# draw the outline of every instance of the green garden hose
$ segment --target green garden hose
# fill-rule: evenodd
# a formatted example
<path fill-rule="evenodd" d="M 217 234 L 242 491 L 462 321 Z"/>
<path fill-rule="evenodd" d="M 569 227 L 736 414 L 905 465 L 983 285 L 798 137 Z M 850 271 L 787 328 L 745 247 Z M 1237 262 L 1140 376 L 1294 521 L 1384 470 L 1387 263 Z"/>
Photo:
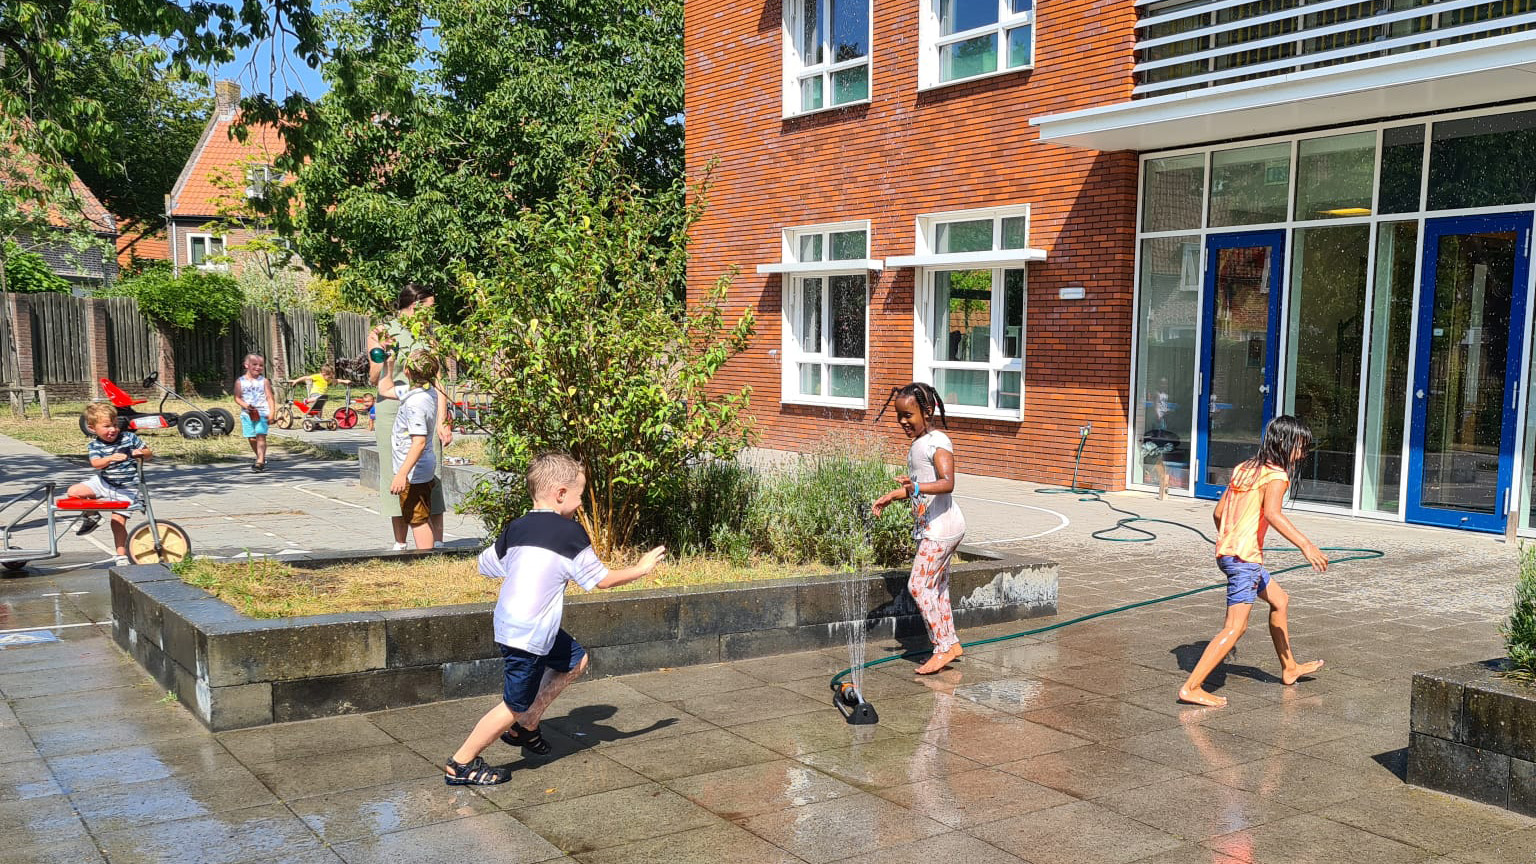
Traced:
<path fill-rule="evenodd" d="M 1113 525 L 1090 534 L 1093 539 L 1109 542 L 1133 543 L 1150 542 L 1159 536 L 1146 528 L 1133 527 L 1133 522 L 1157 523 L 1178 527 L 1192 532 L 1214 546 L 1217 541 L 1198 528 L 1181 522 L 1148 517 L 1116 507 L 1102 497 L 1103 490 L 1076 487 L 1078 468 L 1075 464 L 1072 485 L 1068 487 L 1048 487 L 1035 490 L 1042 494 L 1078 494 L 1080 502 L 1097 502 L 1124 516 Z M 961 647 L 970 648 L 1048 632 L 1098 618 L 1226 587 L 1225 580 L 1189 590 L 1096 612 L 1053 624 L 1005 635 L 961 643 Z M 1328 559 L 1330 564 L 1383 558 L 1386 553 L 1375 549 L 1351 547 L 1319 547 L 1321 551 L 1351 553 L 1342 557 Z M 865 669 L 900 659 L 916 659 L 932 653 L 926 650 L 892 655 L 865 662 L 859 668 Z M 1080 463 L 1090 427 L 1084 427 L 1074 463 Z M 836 689 L 841 680 L 853 672 L 853 666 L 834 674 L 830 684 Z M 1273 576 L 1309 567 L 1307 562 L 1272 571 Z M 1120 537 L 1105 536 L 1123 530 L 1128 530 L 1144 536 Z M 1279 553 L 1300 552 L 1296 547 L 1279 547 L 1266 550 Z"/>

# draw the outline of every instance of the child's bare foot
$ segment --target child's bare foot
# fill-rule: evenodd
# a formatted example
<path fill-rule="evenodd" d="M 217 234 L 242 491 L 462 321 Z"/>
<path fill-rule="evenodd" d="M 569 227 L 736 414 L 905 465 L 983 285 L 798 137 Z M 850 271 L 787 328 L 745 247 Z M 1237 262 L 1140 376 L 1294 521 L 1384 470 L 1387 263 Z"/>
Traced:
<path fill-rule="evenodd" d="M 1178 701 L 1192 704 L 1218 708 L 1227 705 L 1227 698 L 1210 694 L 1202 689 L 1188 690 L 1180 688 L 1178 695 Z"/>
<path fill-rule="evenodd" d="M 1324 666 L 1324 661 L 1318 660 L 1296 665 L 1292 670 L 1282 670 L 1282 683 L 1288 686 L 1292 685 L 1300 678 L 1317 671 Z"/>
<path fill-rule="evenodd" d="M 957 644 L 942 652 L 935 652 L 930 659 L 915 670 L 915 674 L 922 675 L 929 675 L 939 672 L 955 659 L 963 654 L 963 649 Z"/>

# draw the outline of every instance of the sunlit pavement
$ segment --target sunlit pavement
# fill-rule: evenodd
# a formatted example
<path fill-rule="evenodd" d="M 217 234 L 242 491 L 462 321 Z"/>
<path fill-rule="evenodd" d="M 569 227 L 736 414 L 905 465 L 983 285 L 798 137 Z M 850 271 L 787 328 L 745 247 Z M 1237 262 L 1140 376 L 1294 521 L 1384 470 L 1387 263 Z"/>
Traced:
<path fill-rule="evenodd" d="M 580 682 L 557 702 L 543 729 L 555 752 L 534 760 L 496 743 L 486 757 L 514 768 L 511 783 L 474 790 L 444 786 L 440 767 L 493 697 L 211 735 L 112 645 L 104 572 L 58 569 L 0 581 L 0 631 L 42 627 L 59 641 L 0 649 L 0 861 L 352 862 L 357 861 L 639 862 L 960 861 L 1108 864 L 1131 862 L 1536 861 L 1536 821 L 1402 783 L 1411 672 L 1502 654 L 1496 629 L 1514 582 L 1514 551 L 1492 538 L 1296 513 L 1292 518 L 1320 544 L 1384 548 L 1388 558 L 1278 578 L 1292 594 L 1292 632 L 1298 656 L 1328 661 L 1318 676 L 1284 688 L 1259 610 L 1237 656 L 1208 685 L 1231 702 L 1223 710 L 1179 706 L 1172 695 L 1224 613 L 1219 590 L 1051 632 L 970 649 L 948 672 L 918 680 L 905 659 L 868 670 L 864 690 L 882 717 L 877 727 L 848 727 L 830 705 L 827 678 L 847 664 L 846 651 L 834 650 Z M 1061 616 L 1043 624 L 1216 581 L 1208 545 L 1174 527 L 1150 545 L 1094 542 L 1088 534 L 1115 521 L 1102 505 L 1001 480 L 961 478 L 972 539 L 1061 562 Z M 233 484 L 209 465 L 206 478 L 189 468 L 185 506 L 238 494 L 246 511 L 285 509 L 303 472 Z M 1117 494 L 1116 506 L 1208 527 L 1210 505 Z M 365 507 L 370 496 L 335 476 L 306 488 Z M 356 513 L 324 517 L 317 508 L 299 519 L 336 518 L 334 531 L 358 534 Z M 1013 632 L 1024 624 L 962 632 L 967 641 Z M 16 459 L 0 454 L 8 489 Z M 871 658 L 899 648 L 877 640 Z"/>

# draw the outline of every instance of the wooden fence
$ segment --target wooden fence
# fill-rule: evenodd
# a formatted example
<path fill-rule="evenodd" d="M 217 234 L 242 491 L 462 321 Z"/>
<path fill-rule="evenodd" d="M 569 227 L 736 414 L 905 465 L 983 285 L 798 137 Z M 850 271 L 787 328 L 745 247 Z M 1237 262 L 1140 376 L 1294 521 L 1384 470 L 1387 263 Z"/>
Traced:
<path fill-rule="evenodd" d="M 114 297 L 101 300 L 106 312 L 107 326 L 106 337 L 107 341 L 108 377 L 117 382 L 137 382 L 147 377 L 158 368 L 159 339 L 155 329 L 139 312 L 136 300 L 126 297 Z"/>
<path fill-rule="evenodd" d="M 137 389 L 143 378 L 160 368 L 161 333 L 139 312 L 136 301 L 130 298 L 82 298 L 59 294 L 16 295 L 19 311 L 28 318 L 21 336 L 30 339 L 31 376 L 27 383 L 57 387 L 67 392 L 91 393 L 97 377 L 107 377 L 126 388 Z M 228 389 L 239 374 L 244 355 L 257 352 L 268 358 L 268 374 L 295 376 L 317 371 L 306 367 L 313 358 L 353 357 L 362 352 L 369 319 L 355 313 L 340 313 L 328 319 L 307 311 L 282 314 L 247 305 L 237 319 L 224 328 L 211 327 L 174 331 L 171 336 L 176 382 L 164 382 L 176 386 L 189 379 L 201 388 Z M 96 311 L 95 303 L 104 313 L 104 352 L 96 351 L 104 368 L 92 369 L 89 319 Z M 0 318 L 0 382 L 17 383 L 4 316 Z M 286 362 L 283 371 L 273 367 L 278 349 Z"/>

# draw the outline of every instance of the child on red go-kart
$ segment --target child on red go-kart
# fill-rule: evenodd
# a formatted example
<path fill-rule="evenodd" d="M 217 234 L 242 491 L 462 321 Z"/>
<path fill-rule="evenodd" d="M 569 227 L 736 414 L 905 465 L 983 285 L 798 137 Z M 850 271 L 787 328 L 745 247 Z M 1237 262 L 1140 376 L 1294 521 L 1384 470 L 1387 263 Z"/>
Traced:
<path fill-rule="evenodd" d="M 149 459 L 153 455 L 150 449 L 135 432 L 118 428 L 116 409 L 110 403 L 90 403 L 83 411 L 87 427 L 93 436 L 88 445 L 88 456 L 92 467 L 98 472 L 86 480 L 70 486 L 66 493 L 69 497 L 127 502 L 131 506 L 140 504 L 135 467 L 130 463 L 133 458 Z M 127 515 L 121 512 L 113 512 L 111 522 L 117 565 L 127 565 Z M 86 512 L 76 533 L 82 535 L 88 534 L 100 524 L 100 512 Z"/>

